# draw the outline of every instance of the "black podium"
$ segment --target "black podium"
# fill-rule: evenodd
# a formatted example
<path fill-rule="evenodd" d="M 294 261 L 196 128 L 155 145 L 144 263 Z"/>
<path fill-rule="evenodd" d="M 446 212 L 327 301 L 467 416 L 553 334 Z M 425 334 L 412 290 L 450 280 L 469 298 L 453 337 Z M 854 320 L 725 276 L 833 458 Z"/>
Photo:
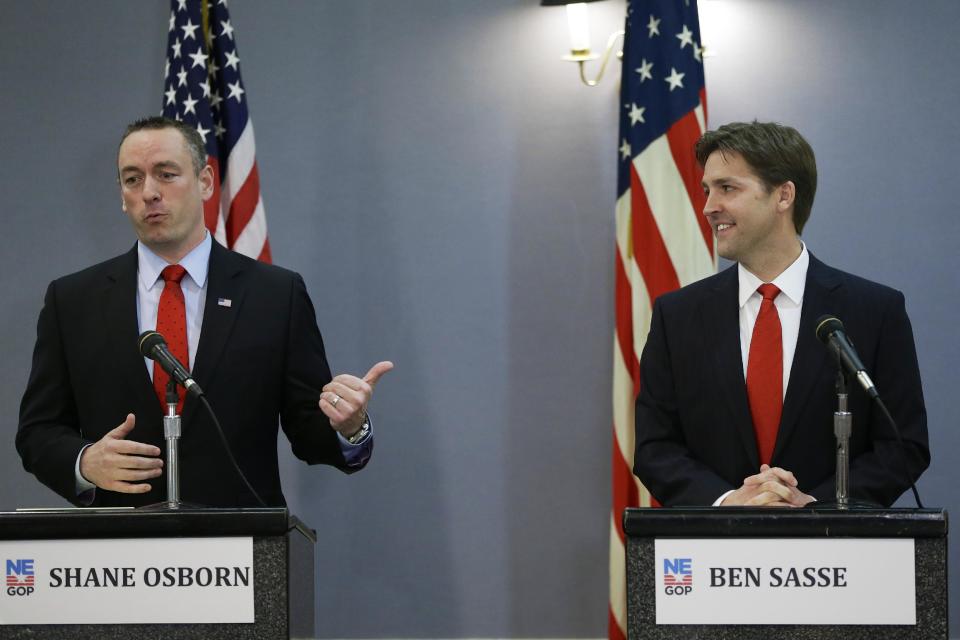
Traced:
<path fill-rule="evenodd" d="M 67 549 L 71 541 L 115 539 L 152 541 L 187 538 L 252 539 L 252 577 L 254 622 L 238 624 L 177 623 L 177 611 L 167 611 L 171 623 L 157 624 L 7 624 L 0 626 L 0 636 L 18 638 L 201 638 L 206 639 L 231 638 L 314 638 L 314 575 L 315 533 L 283 508 L 205 509 L 165 511 L 70 509 L 0 512 L 0 541 L 15 550 L 18 541 L 66 541 L 60 545 Z M 63 579 L 63 574 L 43 574 L 40 570 L 28 577 L 15 575 L 19 563 L 30 562 L 27 568 L 32 569 L 34 560 L 8 559 L 0 559 L 6 563 L 7 592 L 0 597 L 12 598 L 10 584 L 36 583 L 36 589 L 48 588 Z M 191 580 L 212 582 L 214 573 L 194 575 Z M 111 590 L 103 589 L 96 594 L 109 599 Z M 229 583 L 230 576 L 224 568 L 222 578 Z M 163 575 L 157 572 L 157 583 Z"/>
<path fill-rule="evenodd" d="M 942 510 L 912 510 L 906 509 L 837 511 L 828 509 L 666 508 L 662 509 L 626 509 L 622 518 L 626 535 L 627 627 L 629 640 L 686 639 L 777 639 L 840 638 L 847 640 L 867 640 L 921 638 L 947 639 L 947 513 Z M 689 568 L 697 559 L 661 559 L 663 566 L 656 565 L 655 547 L 659 539 L 663 549 L 676 540 L 710 541 L 743 540 L 760 547 L 760 541 L 773 541 L 784 546 L 784 566 L 789 565 L 789 541 L 846 538 L 851 546 L 861 541 L 912 540 L 914 555 L 916 625 L 880 624 L 687 624 L 672 618 L 668 624 L 658 623 L 657 604 L 658 590 L 683 597 L 683 590 L 691 587 L 709 592 L 712 586 L 746 586 L 739 593 L 743 607 L 751 606 L 752 587 L 761 577 L 740 569 L 734 575 L 711 565 L 705 579 L 702 571 L 694 583 Z M 785 572 L 782 566 L 773 568 L 777 586 L 783 585 Z M 805 587 L 803 573 L 792 575 L 799 590 Z M 885 557 L 866 560 L 883 566 Z M 824 570 L 824 581 L 831 579 L 829 572 Z M 813 583 L 820 577 L 812 571 Z M 874 604 L 874 610 L 882 609 L 882 605 Z"/>

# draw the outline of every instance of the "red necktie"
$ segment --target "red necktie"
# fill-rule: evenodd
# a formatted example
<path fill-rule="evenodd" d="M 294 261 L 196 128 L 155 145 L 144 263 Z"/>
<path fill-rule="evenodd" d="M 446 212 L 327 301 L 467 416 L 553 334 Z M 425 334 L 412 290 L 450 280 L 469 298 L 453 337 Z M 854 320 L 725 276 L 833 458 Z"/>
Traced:
<path fill-rule="evenodd" d="M 172 354 L 189 370 L 190 366 L 186 327 L 186 319 L 184 297 L 180 283 L 186 272 L 181 265 L 169 265 L 160 272 L 165 284 L 159 302 L 156 329 L 165 339 Z M 159 364 L 155 361 L 153 381 L 164 415 L 167 410 L 166 397 L 166 387 L 169 377 Z M 178 414 L 182 412 L 184 397 L 178 387 Z"/>
<path fill-rule="evenodd" d="M 781 324 L 774 301 L 780 291 L 774 284 L 763 284 L 757 289 L 763 298 L 758 316 L 753 331 L 749 353 L 746 380 L 747 393 L 757 441 L 760 463 L 770 465 L 782 412 L 783 357 Z"/>

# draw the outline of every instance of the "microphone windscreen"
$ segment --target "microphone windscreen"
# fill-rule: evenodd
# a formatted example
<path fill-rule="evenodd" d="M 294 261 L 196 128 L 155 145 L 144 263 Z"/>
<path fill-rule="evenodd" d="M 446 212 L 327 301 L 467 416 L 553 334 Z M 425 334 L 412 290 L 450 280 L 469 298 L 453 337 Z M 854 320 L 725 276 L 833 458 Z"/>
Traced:
<path fill-rule="evenodd" d="M 165 346 L 166 342 L 162 335 L 155 331 L 146 331 L 140 335 L 138 340 L 139 346 L 139 350 L 142 356 L 153 359 L 154 357 L 153 353 L 155 348 L 158 346 Z"/>
<path fill-rule="evenodd" d="M 844 331 L 844 325 L 837 317 L 826 314 L 817 319 L 816 330 L 816 335 L 819 340 L 826 343 L 831 335 L 838 331 Z"/>

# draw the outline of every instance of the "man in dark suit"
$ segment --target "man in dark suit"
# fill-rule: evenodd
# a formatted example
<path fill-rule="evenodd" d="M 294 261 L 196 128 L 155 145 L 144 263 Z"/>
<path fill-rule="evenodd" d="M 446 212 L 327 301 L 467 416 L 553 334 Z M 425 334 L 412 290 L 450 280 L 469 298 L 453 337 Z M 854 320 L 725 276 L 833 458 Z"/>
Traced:
<path fill-rule="evenodd" d="M 155 328 L 171 283 L 160 277 L 169 265 L 180 265 L 179 314 L 174 317 L 182 332 L 183 359 L 216 412 L 237 463 L 263 501 L 270 506 L 285 504 L 279 481 L 277 454 L 278 422 L 297 456 L 310 464 L 325 463 L 349 473 L 365 466 L 373 446 L 366 409 L 375 383 L 393 364 L 378 362 L 363 378 L 342 374 L 332 379 L 311 302 L 300 275 L 228 251 L 211 238 L 204 225 L 203 203 L 214 194 L 214 176 L 206 162 L 203 141 L 193 128 L 165 118 L 147 118 L 129 126 L 118 150 L 118 170 L 123 208 L 137 233 L 138 244 L 128 253 L 50 283 L 40 316 L 32 369 L 21 407 L 17 446 L 26 469 L 73 504 L 100 506 L 152 504 L 165 500 L 162 406 L 151 379 L 166 375 L 138 353 L 137 334 Z M 252 506 L 259 504 L 237 474 L 204 408 L 191 397 L 182 406 L 183 429 L 179 449 L 182 500 L 212 506 Z"/>
<path fill-rule="evenodd" d="M 832 414 L 836 409 L 836 361 L 815 336 L 817 319 L 826 313 L 840 317 L 901 431 L 902 447 L 880 411 L 855 382 L 849 388 L 853 430 L 850 446 L 850 498 L 889 506 L 929 464 L 926 416 L 912 331 L 901 292 L 831 268 L 813 257 L 798 237 L 811 211 L 816 187 L 816 168 L 813 150 L 796 130 L 773 123 L 732 123 L 706 133 L 696 145 L 707 201 L 703 212 L 714 231 L 720 256 L 739 263 L 720 273 L 657 298 L 641 363 L 641 390 L 636 403 L 636 443 L 634 472 L 662 505 L 742 505 L 799 506 L 834 499 L 835 445 Z"/>

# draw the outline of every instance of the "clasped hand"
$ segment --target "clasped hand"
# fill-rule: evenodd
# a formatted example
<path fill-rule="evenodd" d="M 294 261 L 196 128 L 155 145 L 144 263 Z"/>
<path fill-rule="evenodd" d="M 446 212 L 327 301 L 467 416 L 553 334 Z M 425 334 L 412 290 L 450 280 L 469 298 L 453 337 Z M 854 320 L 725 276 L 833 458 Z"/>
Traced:
<path fill-rule="evenodd" d="M 731 493 L 722 501 L 721 506 L 760 506 L 783 507 L 801 507 L 813 501 L 813 497 L 802 492 L 798 488 L 798 483 L 793 473 L 784 469 L 762 464 L 759 473 L 745 478 L 741 487 Z"/>

